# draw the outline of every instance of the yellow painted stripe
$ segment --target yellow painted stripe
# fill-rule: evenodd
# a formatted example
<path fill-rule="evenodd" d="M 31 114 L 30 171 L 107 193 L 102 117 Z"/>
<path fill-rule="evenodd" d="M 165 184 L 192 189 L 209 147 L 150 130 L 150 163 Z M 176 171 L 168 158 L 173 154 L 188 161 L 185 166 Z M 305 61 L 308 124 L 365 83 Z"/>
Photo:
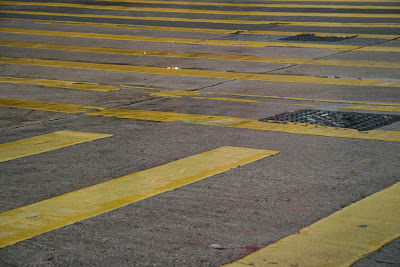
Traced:
<path fill-rule="evenodd" d="M 224 60 L 246 62 L 261 62 L 270 63 L 293 64 L 319 65 L 338 66 L 343 66 L 377 68 L 400 68 L 400 63 L 396 62 L 361 61 L 341 60 L 304 59 L 302 58 L 285 58 L 265 57 L 227 54 L 188 53 L 161 51 L 138 50 L 95 47 L 74 46 L 64 45 L 56 45 L 33 43 L 19 42 L 1 41 L 0 39 L 0 46 L 21 47 L 39 49 L 68 51 L 89 52 L 127 55 L 146 56 L 172 57 L 177 58 L 190 58 L 205 59 Z M 96 84 L 88 84 L 85 88 L 88 90 L 98 90 L 107 91 L 120 89 L 110 86 L 100 86 Z M 74 82 L 59 82 L 55 84 L 47 83 L 54 87 L 61 87 L 61 85 L 65 83 L 64 88 L 71 88 L 66 86 L 72 86 L 72 89 L 85 89 L 80 87 Z M 2 81 L 0 77 L 0 82 Z"/>
<path fill-rule="evenodd" d="M 41 85 L 47 87 L 61 88 L 74 89 L 85 90 L 104 91 L 108 91 L 119 90 L 121 89 L 111 86 L 107 86 L 96 83 L 80 82 L 72 81 L 54 80 L 42 79 L 26 78 L 22 78 L 10 77 L 0 76 L 0 83 L 7 83 L 30 84 L 36 84 Z M 1 40 L 0 43 L 1 46 Z"/>
<path fill-rule="evenodd" d="M 229 11 L 201 9 L 187 9 L 165 8 L 132 7 L 120 6 L 85 5 L 83 4 L 57 3 L 30 2 L 10 1 L 0 1 L 0 5 L 21 5 L 38 6 L 59 7 L 63 7 L 87 9 L 110 10 L 130 11 L 147 12 L 172 13 L 199 14 L 229 15 L 250 16 L 286 16 L 305 17 L 303 16 L 312 17 L 343 17 L 366 18 L 400 18 L 400 14 L 378 14 L 356 13 L 323 13 L 289 12 L 272 12 L 250 11 Z"/>
<path fill-rule="evenodd" d="M 160 91 L 152 93 L 151 95 L 162 97 L 170 97 L 193 96 L 199 96 L 203 94 L 208 95 L 210 94 L 215 95 L 224 95 L 244 97 L 250 97 L 263 98 L 276 99 L 293 100 L 297 101 L 320 102 L 336 103 L 351 104 L 374 105 L 383 106 L 387 106 L 400 107 L 400 104 L 391 104 L 377 103 L 369 102 L 351 101 L 331 100 L 321 99 L 299 98 L 290 97 L 274 96 L 259 95 L 245 94 L 225 93 L 221 92 L 201 91 L 192 91 L 177 90 L 173 91 Z M 146 88 L 149 89 L 155 89 L 153 88 Z"/>
<path fill-rule="evenodd" d="M 242 99 L 225 97 L 190 97 L 194 99 L 211 100 L 225 101 L 236 102 L 254 103 L 269 104 L 288 105 L 302 106 L 309 107 L 317 107 L 317 105 L 301 104 L 280 103 L 274 102 L 265 102 L 257 100 L 246 99 Z"/>
<path fill-rule="evenodd" d="M 0 162 L 2 162 L 27 156 L 33 155 L 81 143 L 95 140 L 112 136 L 111 134 L 104 134 L 84 132 L 68 131 L 58 131 L 53 133 L 43 135 L 8 143 L 0 144 Z"/>
<path fill-rule="evenodd" d="M 0 10 L 0 14 L 21 14 L 26 15 L 49 16 L 56 16 L 88 18 L 104 18 L 121 19 L 140 20 L 147 21 L 145 20 L 156 21 L 167 21 L 169 22 L 174 21 L 185 22 L 208 23 L 239 24 L 237 25 L 264 25 L 277 24 L 285 26 L 297 26 L 320 27 L 344 27 L 367 28 L 400 28 L 400 23 L 353 23 L 331 22 L 301 22 L 279 21 L 265 21 L 243 20 L 229 20 L 207 19 L 182 18 L 176 17 L 159 17 L 127 16 L 112 15 L 82 14 L 62 13 L 46 12 L 26 11 Z"/>
<path fill-rule="evenodd" d="M 111 117 L 130 119 L 165 122 L 180 122 L 194 124 L 213 126 L 218 126 L 266 131 L 271 131 L 298 134 L 315 135 L 331 137 L 351 138 L 360 139 L 400 142 L 400 132 L 396 131 L 387 131 L 373 130 L 361 132 L 354 129 L 350 129 L 330 127 L 309 124 L 288 122 L 282 123 L 278 123 L 262 122 L 255 120 L 224 116 L 216 116 L 178 113 L 140 110 L 106 108 L 85 106 L 50 102 L 27 100 L 12 99 L 6 98 L 0 98 L 0 106 L 28 109 L 70 113 L 78 110 L 85 112 L 84 115 L 94 116 Z M 97 109 L 98 111 L 90 113 L 90 109 Z"/>
<path fill-rule="evenodd" d="M 75 32 L 50 31 L 40 30 L 33 30 L 10 28 L 0 28 L 0 32 L 10 33 L 25 34 L 46 35 L 50 36 L 73 37 L 106 39 L 133 41 L 152 42 L 180 43 L 187 44 L 226 46 L 253 47 L 266 47 L 270 46 L 279 47 L 297 47 L 330 50 L 347 50 L 370 51 L 393 52 L 400 52 L 400 47 L 387 47 L 369 46 L 365 47 L 352 45 L 337 45 L 321 44 L 274 42 L 241 41 L 227 40 L 206 40 L 194 39 L 172 38 L 163 38 L 139 36 L 120 35 L 91 33 Z"/>
<path fill-rule="evenodd" d="M 13 21 L 18 22 L 27 21 L 39 24 L 62 25 L 88 27 L 116 28 L 133 29 L 145 30 L 162 31 L 196 32 L 206 33 L 225 34 L 243 34 L 274 35 L 293 36 L 303 34 L 306 32 L 296 32 L 273 31 L 239 30 L 216 29 L 208 28 L 198 28 L 176 27 L 166 27 L 160 26 L 142 25 L 124 24 L 102 23 L 83 22 L 71 21 L 43 20 L 31 19 L 15 19 L 14 17 Z M 308 32 L 306 33 L 312 34 L 323 37 L 333 36 L 340 37 L 349 37 L 383 39 L 393 39 L 400 38 L 400 35 L 374 34 L 345 33 L 337 33 L 315 32 Z M 10 20 L 4 17 L 0 19 L 6 20 L 4 19 Z"/>
<path fill-rule="evenodd" d="M 349 266 L 356 261 L 360 259 L 366 254 L 370 253 L 378 249 L 385 244 L 400 236 L 400 182 L 390 187 L 353 204 L 299 231 L 299 233 L 289 236 L 250 255 L 231 264 L 223 265 L 226 266 L 270 266 Z"/>
<path fill-rule="evenodd" d="M 97 107 L 72 104 L 61 103 L 41 101 L 35 101 L 6 98 L 0 97 L 0 106 L 27 109 L 47 111 L 53 112 L 68 113 L 80 113 L 85 112 L 91 109 L 103 109 Z"/>
<path fill-rule="evenodd" d="M 225 146 L 150 169 L 128 175 L 69 193 L 0 214 L 0 247 L 4 247 L 41 234 L 118 208 L 203 179 L 278 153 L 279 151 L 266 150 Z"/>
<path fill-rule="evenodd" d="M 95 1 L 115 2 L 135 3 L 158 4 L 181 5 L 186 5 L 217 6 L 242 7 L 265 7 L 288 8 L 315 8 L 322 9 L 326 8 L 331 9 L 366 9 L 377 10 L 381 9 L 388 10 L 400 10 L 400 6 L 385 6 L 373 5 L 369 6 L 363 5 L 332 5 L 320 4 L 316 5 L 302 4 L 265 4 L 249 3 L 251 4 L 245 3 L 228 3 L 222 2 L 214 3 L 210 2 L 174 1 L 164 1 L 148 0 L 144 1 L 134 0 L 97 0 Z"/>
<path fill-rule="evenodd" d="M 375 106 L 365 105 L 363 106 L 355 106 L 341 107 L 338 108 L 342 109 L 361 110 L 375 111 L 384 112 L 400 112 L 400 105 L 392 106 Z"/>
<path fill-rule="evenodd" d="M 106 64 L 56 60 L 48 60 L 25 58 L 0 57 L 0 63 L 13 64 L 68 68 L 97 70 L 112 71 L 141 73 L 180 76 L 213 78 L 262 81 L 275 82 L 297 83 L 318 84 L 325 84 L 349 86 L 360 86 L 383 87 L 392 87 L 396 88 L 400 87 L 400 81 L 355 79 L 345 78 L 330 78 L 294 75 L 255 74 L 249 73 L 215 71 L 188 69 L 175 69 L 129 65 Z"/>

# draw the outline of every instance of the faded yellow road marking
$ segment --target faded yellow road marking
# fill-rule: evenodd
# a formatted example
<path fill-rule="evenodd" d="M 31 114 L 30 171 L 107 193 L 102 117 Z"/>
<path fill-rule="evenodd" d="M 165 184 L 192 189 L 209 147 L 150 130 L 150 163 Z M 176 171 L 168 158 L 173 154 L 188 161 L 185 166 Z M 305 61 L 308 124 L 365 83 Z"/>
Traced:
<path fill-rule="evenodd" d="M 104 134 L 84 132 L 68 131 L 58 131 L 53 133 L 43 135 L 21 140 L 3 144 L 0 144 L 0 162 L 2 162 L 14 159 L 32 155 L 41 153 L 65 147 L 81 143 L 95 140 L 103 138 L 113 136 L 110 134 Z"/>
<path fill-rule="evenodd" d="M 382 6 L 374 5 L 370 6 L 362 5 L 332 5 L 320 4 L 316 5 L 300 4 L 261 4 L 253 3 L 249 4 L 239 3 L 226 3 L 220 2 L 216 3 L 206 2 L 170 1 L 164 1 L 148 0 L 144 1 L 132 0 L 98 0 L 96 1 L 116 2 L 137 3 L 144 4 L 142 3 L 151 4 L 157 4 L 180 5 L 190 5 L 213 6 L 218 6 L 241 7 L 266 7 L 289 8 L 315 8 L 322 9 L 326 8 L 331 9 L 368 9 L 372 10 L 376 9 L 395 10 L 400 10 L 400 6 Z"/>
<path fill-rule="evenodd" d="M 320 27 L 344 27 L 367 28 L 375 27 L 376 28 L 400 28 L 400 23 L 359 23 L 325 22 L 301 22 L 279 21 L 265 21 L 243 20 L 228 20 L 206 19 L 183 18 L 175 17 L 153 17 L 131 16 L 108 15 L 84 14 L 60 13 L 47 12 L 25 11 L 18 11 L 8 10 L 6 11 L 0 10 L 0 14 L 22 14 L 26 15 L 49 16 L 83 17 L 86 18 L 105 18 L 138 20 L 165 21 L 178 21 L 185 22 L 208 23 L 217 23 L 245 25 L 255 25 L 264 25 L 277 24 L 285 26 L 297 26 Z"/>
<path fill-rule="evenodd" d="M 400 47 L 389 47 L 367 46 L 367 47 L 351 45 L 340 45 L 318 44 L 314 44 L 275 42 L 242 41 L 226 40 L 206 40 L 194 39 L 172 38 L 163 38 L 139 36 L 120 35 L 91 33 L 73 32 L 52 31 L 20 29 L 12 28 L 0 28 L 0 32 L 23 34 L 48 35 L 49 36 L 74 37 L 89 38 L 107 39 L 131 41 L 152 42 L 181 43 L 186 44 L 226 46 L 253 47 L 266 47 L 270 46 L 277 47 L 292 47 L 311 48 L 327 50 L 345 50 L 370 51 L 393 52 L 400 52 Z"/>
<path fill-rule="evenodd" d="M 273 31 L 249 30 L 239 30 L 241 29 L 233 30 L 222 29 L 200 28 L 174 27 L 153 26 L 149 25 L 119 24 L 107 23 L 80 22 L 74 21 L 41 20 L 35 19 L 17 19 L 13 18 L 12 21 L 17 22 L 29 21 L 38 24 L 63 25 L 89 27 L 123 28 L 128 29 L 153 30 L 154 31 L 169 31 L 192 32 L 210 33 L 221 34 L 231 34 L 235 33 L 244 34 L 272 35 L 296 36 L 297 35 L 304 34 L 304 32 L 295 32 Z M 372 34 L 346 33 L 337 33 L 315 32 L 307 32 L 308 34 L 312 34 L 323 37 L 331 36 L 342 37 L 372 38 L 383 39 L 395 39 L 400 37 L 400 35 Z M 10 20 L 10 18 L 4 18 L 4 15 L 1 19 L 6 20 L 4 19 Z"/>
<path fill-rule="evenodd" d="M 130 7 L 122 6 L 112 6 L 92 5 L 61 3 L 25 2 L 15 1 L 0 1 L 0 5 L 22 5 L 37 6 L 60 7 L 64 7 L 86 9 L 111 10 L 129 11 L 148 12 L 173 13 L 198 14 L 232 15 L 255 16 L 290 16 L 301 17 L 305 16 L 312 17 L 343 17 L 366 18 L 400 18 L 400 14 L 377 14 L 355 13 L 317 13 L 295 12 L 273 12 L 251 11 L 231 11 L 200 9 L 187 9 L 165 8 Z"/>
<path fill-rule="evenodd" d="M 361 61 L 343 60 L 330 60 L 314 59 L 292 58 L 285 58 L 267 57 L 242 55 L 222 54 L 189 53 L 160 51 L 137 50 L 110 48 L 77 46 L 61 45 L 56 45 L 33 43 L 2 41 L 0 39 L 0 46 L 22 47 L 26 48 L 59 50 L 66 51 L 91 52 L 99 53 L 118 54 L 126 55 L 147 56 L 173 57 L 180 58 L 187 58 L 210 59 L 221 60 L 259 62 L 271 63 L 292 64 L 322 65 L 337 66 L 365 67 L 378 68 L 400 68 L 400 63 L 396 62 Z M 92 86 L 91 88 L 96 88 L 96 86 Z M 118 90 L 116 87 L 112 90 Z"/>
<path fill-rule="evenodd" d="M 124 206 L 203 179 L 278 153 L 279 151 L 266 150 L 225 146 L 166 164 L 118 178 L 56 197 L 6 212 L 0 214 L 0 247 L 4 247 L 41 234 Z"/>
<path fill-rule="evenodd" d="M 74 113 L 75 112 L 88 112 L 83 115 L 121 118 L 165 122 L 180 122 L 192 124 L 238 128 L 299 134 L 315 135 L 331 137 L 351 138 L 373 140 L 400 142 L 400 132 L 396 131 L 387 131 L 373 130 L 360 132 L 354 129 L 339 128 L 291 122 L 277 123 L 262 122 L 255 120 L 224 116 L 216 116 L 153 111 L 96 107 L 49 102 L 3 98 L 0 98 L 0 106 L 58 112 Z M 90 112 L 91 109 L 99 110 L 95 112 Z"/>
<path fill-rule="evenodd" d="M 365 105 L 363 106 L 354 106 L 344 107 L 340 107 L 338 108 L 343 109 L 362 110 L 375 111 L 388 112 L 400 112 L 400 105 L 392 106 L 383 105 L 381 106 L 375 106 Z"/>
<path fill-rule="evenodd" d="M 41 85 L 47 87 L 64 88 L 71 89 L 88 90 L 101 91 L 107 91 L 120 90 L 120 89 L 112 86 L 108 86 L 102 85 L 96 83 L 80 82 L 73 81 L 53 80 L 44 79 L 24 78 L 8 77 L 0 76 L 0 83 L 7 83 L 30 84 L 36 84 Z M 0 43 L 1 46 L 1 40 Z"/>
<path fill-rule="evenodd" d="M 325 84 L 349 86 L 361 86 L 384 87 L 400 87 L 400 81 L 380 80 L 371 80 L 343 78 L 330 78 L 306 76 L 294 75 L 255 74 L 249 73 L 215 71 L 187 69 L 172 69 L 156 67 L 152 67 L 128 65 L 106 64 L 56 60 L 48 60 L 24 58 L 20 58 L 0 57 L 0 62 L 7 64 L 14 64 L 29 65 L 51 67 L 57 67 L 83 69 L 101 70 L 110 71 L 129 72 L 153 74 L 180 76 L 229 79 L 266 81 L 271 82 L 301 83 L 318 84 Z"/>
<path fill-rule="evenodd" d="M 278 96 L 254 95 L 250 94 L 245 94 L 225 93 L 221 92 L 201 91 L 192 91 L 176 90 L 174 91 L 160 91 L 152 93 L 151 95 L 162 97 L 170 97 L 193 96 L 199 96 L 203 94 L 208 95 L 212 94 L 213 95 L 224 95 L 244 97 L 268 98 L 271 99 L 296 100 L 294 101 L 320 102 L 336 103 L 347 104 L 354 104 L 371 105 L 384 106 L 388 106 L 388 108 L 394 107 L 395 108 L 399 108 L 400 104 L 389 104 L 369 102 L 352 101 L 332 100 L 321 99 L 301 98 L 288 97 Z M 153 88 L 146 88 L 149 89 L 155 89 Z"/>
<path fill-rule="evenodd" d="M 232 98 L 224 97 L 190 97 L 194 99 L 213 100 L 223 101 L 238 102 L 256 103 L 265 104 L 269 104 L 288 105 L 302 106 L 309 107 L 317 107 L 317 105 L 303 104 L 297 104 L 283 103 L 269 102 L 265 102 L 257 100 L 245 99 Z"/>
<path fill-rule="evenodd" d="M 223 265 L 226 266 L 276 266 L 349 266 L 356 261 L 360 259 L 366 254 L 370 253 L 378 249 L 385 244 L 400 236 L 400 182 L 394 185 L 357 202 L 299 231 L 299 233 L 287 237 L 252 254 L 231 264 Z"/>

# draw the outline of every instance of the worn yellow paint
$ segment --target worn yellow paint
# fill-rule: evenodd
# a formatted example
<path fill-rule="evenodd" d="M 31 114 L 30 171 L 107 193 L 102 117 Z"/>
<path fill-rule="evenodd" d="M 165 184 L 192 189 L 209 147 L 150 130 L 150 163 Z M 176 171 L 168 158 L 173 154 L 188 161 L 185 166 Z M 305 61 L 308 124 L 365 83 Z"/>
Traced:
<path fill-rule="evenodd" d="M 280 21 L 265 21 L 243 20 L 234 20 L 202 19 L 188 18 L 170 17 L 172 16 L 164 17 L 159 17 L 127 16 L 113 15 L 81 14 L 66 13 L 44 12 L 28 11 L 0 10 L 0 14 L 22 14 L 27 15 L 50 16 L 59 16 L 93 18 L 106 18 L 132 20 L 137 20 L 168 21 L 194 22 L 203 23 L 222 23 L 226 24 L 251 25 L 262 25 L 277 24 L 287 26 L 297 26 L 320 27 L 343 27 L 366 28 L 372 28 L 370 27 L 379 28 L 400 28 L 400 23 L 356 23 L 334 22 L 302 22 Z"/>
<path fill-rule="evenodd" d="M 400 87 L 400 81 L 380 80 L 367 80 L 344 78 L 330 78 L 306 76 L 294 75 L 255 74 L 249 73 L 231 72 L 185 69 L 172 69 L 156 67 L 152 67 L 129 65 L 106 64 L 96 63 L 91 63 L 71 61 L 34 59 L 28 58 L 20 58 L 0 57 L 0 62 L 7 64 L 14 64 L 29 65 L 51 67 L 57 67 L 83 69 L 90 69 L 110 71 L 130 72 L 179 76 L 199 77 L 210 78 L 232 79 L 243 80 L 252 80 L 274 82 L 299 83 L 320 84 L 324 84 L 350 86 L 392 87 Z"/>
<path fill-rule="evenodd" d="M 220 10 L 198 9 L 188 9 L 166 8 L 144 7 L 111 6 L 93 5 L 62 3 L 27 2 L 13 1 L 0 1 L 0 5 L 18 5 L 41 6 L 62 7 L 86 9 L 111 10 L 129 11 L 148 12 L 173 13 L 198 14 L 232 15 L 255 16 L 292 16 L 299 17 L 303 16 L 312 17 L 343 17 L 366 18 L 400 18 L 400 14 L 377 14 L 355 13 L 329 13 L 283 12 L 274 12 L 252 11 L 226 11 Z"/>
<path fill-rule="evenodd" d="M 152 90 L 155 88 L 151 87 L 138 86 L 124 85 L 119 85 L 122 87 L 128 88 L 143 89 Z"/>
<path fill-rule="evenodd" d="M 378 249 L 385 244 L 400 236 L 400 182 L 394 185 L 357 202 L 307 227 L 302 229 L 296 234 L 287 237 L 231 264 L 223 265 L 226 266 L 243 266 L 245 265 L 258 266 L 348 266 L 360 259 L 366 254 L 370 253 Z"/>
<path fill-rule="evenodd" d="M 78 111 L 85 112 L 84 115 L 93 116 L 111 117 L 151 121 L 168 122 L 179 122 L 203 125 L 218 126 L 266 131 L 271 131 L 288 133 L 324 136 L 373 140 L 400 142 L 400 132 L 396 131 L 386 131 L 374 130 L 361 132 L 354 129 L 350 129 L 330 127 L 300 123 L 284 122 L 285 123 L 263 122 L 256 120 L 236 118 L 237 117 L 203 115 L 153 111 L 109 108 L 95 107 L 40 101 L 0 98 L 0 106 L 9 107 L 60 112 L 64 111 L 70 113 Z M 96 112 L 89 112 L 95 108 Z"/>
<path fill-rule="evenodd" d="M 349 104 L 375 105 L 381 106 L 385 106 L 398 108 L 400 105 L 398 104 L 372 103 L 374 102 L 349 101 L 335 100 L 320 99 L 302 98 L 287 97 L 279 96 L 255 95 L 249 94 L 245 94 L 225 93 L 221 92 L 201 91 L 192 91 L 176 90 L 174 91 L 160 91 L 152 93 L 152 95 L 163 97 L 170 97 L 193 96 L 199 96 L 203 94 L 208 95 L 210 94 L 215 95 L 224 95 L 244 97 L 253 97 L 262 98 L 277 99 L 292 100 L 299 101 L 322 102 L 334 103 Z"/>
<path fill-rule="evenodd" d="M 131 41 L 154 42 L 180 43 L 189 44 L 196 44 L 224 46 L 258 47 L 276 46 L 289 47 L 298 47 L 313 48 L 331 50 L 348 50 L 361 49 L 363 46 L 345 45 L 337 45 L 315 44 L 292 43 L 276 42 L 267 42 L 245 41 L 211 40 L 190 39 L 176 38 L 163 38 L 140 36 L 105 34 L 78 32 L 51 31 L 9 28 L 0 28 L 0 32 L 11 33 L 26 34 L 45 35 L 52 36 L 71 37 L 92 38 L 107 39 Z M 390 52 L 395 47 L 382 47 Z M 400 48 L 396 49 L 400 52 Z"/>
<path fill-rule="evenodd" d="M 400 105 L 392 106 L 386 106 L 388 105 L 382 106 L 375 106 L 365 105 L 363 106 L 354 106 L 340 107 L 338 108 L 343 109 L 362 110 L 375 111 L 388 112 L 400 112 Z"/>
<path fill-rule="evenodd" d="M 73 104 L 61 103 L 42 101 L 38 101 L 26 100 L 6 98 L 0 97 L 0 106 L 27 109 L 46 111 L 54 112 L 67 113 L 79 113 L 86 112 L 92 109 L 102 109 L 102 108 L 90 106 L 79 105 Z"/>
<path fill-rule="evenodd" d="M 268 57 L 243 55 L 223 54 L 190 53 L 177 52 L 159 51 L 123 49 L 113 48 L 93 47 L 62 45 L 44 44 L 23 42 L 1 41 L 0 39 L 0 46 L 21 47 L 39 49 L 84 52 L 86 52 L 129 55 L 142 56 L 154 56 L 167 57 L 186 58 L 209 59 L 235 61 L 262 62 L 269 63 L 292 64 L 320 65 L 337 66 L 365 67 L 376 68 L 400 68 L 400 63 L 396 62 L 363 61 L 341 60 L 306 59 L 302 58 L 286 58 Z M 100 86 L 98 87 L 93 85 L 91 86 L 92 90 L 104 88 Z M 113 90 L 118 90 L 118 88 L 114 88 Z"/>
<path fill-rule="evenodd" d="M 377 10 L 381 9 L 390 10 L 400 10 L 400 7 L 396 6 L 382 6 L 374 5 L 370 6 L 364 5 L 332 5 L 320 4 L 316 5 L 302 4 L 262 4 L 252 3 L 248 4 L 242 3 L 229 3 L 221 2 L 215 3 L 207 2 L 169 1 L 148 0 L 144 1 L 134 0 L 97 0 L 95 1 L 118 2 L 136 3 L 157 4 L 180 5 L 185 5 L 216 6 L 242 7 L 266 7 L 289 8 L 315 8 L 322 9 L 326 8 L 331 9 L 362 9 Z"/>
<path fill-rule="evenodd" d="M 224 40 L 205 40 L 195 39 L 173 38 L 163 38 L 140 36 L 119 35 L 77 32 L 50 31 L 40 30 L 34 30 L 10 28 L 0 28 L 0 32 L 10 33 L 44 35 L 52 36 L 69 37 L 91 38 L 106 39 L 131 41 L 152 42 L 180 43 L 187 44 L 225 46 L 254 47 L 266 47 L 270 46 L 277 47 L 292 47 L 311 48 L 327 50 L 348 50 L 369 51 L 392 52 L 400 52 L 400 47 L 390 47 L 368 46 L 367 47 L 351 45 L 337 45 L 321 44 L 299 43 L 273 42 L 246 41 Z"/>
<path fill-rule="evenodd" d="M 269 104 L 288 105 L 302 106 L 307 107 L 317 107 L 317 105 L 303 104 L 295 104 L 285 103 L 269 102 L 265 102 L 257 100 L 246 99 L 242 99 L 225 97 L 190 97 L 194 99 L 211 100 L 225 101 L 236 102 L 243 102 L 252 103 Z"/>
<path fill-rule="evenodd" d="M 105 134 L 85 132 L 69 131 L 59 131 L 52 133 L 43 135 L 21 140 L 16 141 L 2 144 L 0 144 L 0 162 L 2 162 L 27 156 L 33 155 L 69 146 L 81 143 L 95 140 L 112 136 L 111 134 Z"/>
<path fill-rule="evenodd" d="M 97 83 L 79 82 L 74 81 L 52 80 L 44 79 L 24 78 L 10 77 L 0 76 L 0 83 L 7 83 L 30 84 L 36 84 L 41 85 L 47 87 L 64 88 L 71 89 L 88 90 L 101 91 L 108 91 L 119 90 L 121 89 L 111 86 L 101 85 Z M 1 46 L 1 40 L 0 43 Z"/>
<path fill-rule="evenodd" d="M 367 102 L 355 101 L 333 100 L 325 99 L 305 98 L 293 97 L 277 96 L 261 95 L 239 94 L 218 92 L 202 91 L 190 91 L 176 90 L 174 91 L 159 91 L 150 94 L 152 95 L 162 97 L 169 97 L 194 96 L 196 97 L 202 95 L 224 95 L 244 97 L 268 98 L 271 99 L 279 99 L 299 101 L 314 102 L 318 103 L 321 102 L 333 103 L 348 104 L 356 104 L 358 105 L 361 104 L 366 106 L 364 107 L 373 106 L 381 106 L 383 112 L 385 107 L 387 107 L 387 110 L 394 111 L 400 109 L 400 104 L 390 104 Z M 368 110 L 373 110 L 374 107 L 370 107 L 372 108 Z M 349 106 L 348 109 L 352 109 Z"/>
<path fill-rule="evenodd" d="M 135 29 L 142 30 L 165 31 L 193 32 L 209 33 L 222 34 L 244 34 L 273 35 L 295 36 L 296 35 L 304 34 L 306 32 L 297 32 L 275 31 L 249 30 L 241 30 L 239 29 L 235 30 L 223 29 L 201 28 L 173 27 L 156 26 L 146 25 L 122 24 L 105 23 L 101 23 L 85 22 L 85 23 L 74 21 L 64 21 L 48 20 L 26 19 L 12 19 L 13 21 L 18 22 L 27 21 L 39 24 L 64 25 L 74 26 L 91 27 L 114 28 Z M 393 39 L 400 38 L 400 35 L 374 34 L 345 33 L 337 33 L 315 32 L 307 32 L 308 34 L 312 34 L 323 37 L 331 36 L 342 37 L 372 38 L 383 39 Z M 0 18 L 1 19 L 10 19 L 6 18 Z"/>
<path fill-rule="evenodd" d="M 0 214 L 0 247 L 4 247 L 41 234 L 118 208 L 203 179 L 278 153 L 279 151 L 234 147 L 225 146 L 153 168 L 131 174 L 43 201 L 9 211 Z"/>

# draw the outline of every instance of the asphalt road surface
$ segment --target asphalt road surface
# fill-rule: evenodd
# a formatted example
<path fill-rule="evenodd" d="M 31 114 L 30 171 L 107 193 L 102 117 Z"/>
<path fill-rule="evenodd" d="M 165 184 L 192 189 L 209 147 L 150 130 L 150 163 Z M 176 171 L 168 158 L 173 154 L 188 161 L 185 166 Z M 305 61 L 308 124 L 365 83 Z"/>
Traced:
<path fill-rule="evenodd" d="M 154 0 L 25 0 L 21 1 L 0 1 L 0 248 L 0 266 L 400 266 L 400 39 L 400 0 L 394 0 L 308 0 L 215 0 L 190 1 Z"/>

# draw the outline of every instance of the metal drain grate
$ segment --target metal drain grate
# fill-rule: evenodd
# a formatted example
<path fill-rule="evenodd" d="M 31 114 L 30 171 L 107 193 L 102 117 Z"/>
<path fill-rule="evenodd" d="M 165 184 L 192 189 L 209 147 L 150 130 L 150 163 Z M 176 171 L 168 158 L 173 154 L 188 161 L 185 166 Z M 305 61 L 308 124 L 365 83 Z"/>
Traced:
<path fill-rule="evenodd" d="M 291 41 L 301 41 L 308 42 L 306 41 L 313 42 L 335 42 L 353 38 L 357 36 L 347 37 L 339 37 L 331 36 L 325 37 L 317 36 L 313 34 L 299 34 L 301 35 L 292 36 L 280 39 L 280 40 Z"/>
<path fill-rule="evenodd" d="M 356 129 L 362 131 L 371 130 L 400 121 L 400 116 L 394 115 L 364 113 L 348 112 L 331 111 L 319 110 L 301 110 L 289 113 L 285 113 L 259 120 L 262 121 L 286 121 L 304 123 L 335 127 Z"/>

